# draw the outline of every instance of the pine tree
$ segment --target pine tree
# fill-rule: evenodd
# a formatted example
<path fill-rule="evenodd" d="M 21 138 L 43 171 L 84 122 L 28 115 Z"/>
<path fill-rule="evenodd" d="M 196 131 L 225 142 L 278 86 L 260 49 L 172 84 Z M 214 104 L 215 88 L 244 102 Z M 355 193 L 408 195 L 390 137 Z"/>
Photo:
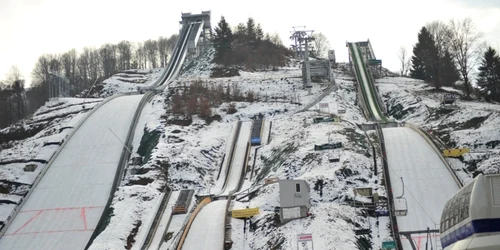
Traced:
<path fill-rule="evenodd" d="M 441 80 L 440 78 L 440 83 L 444 86 L 453 86 L 453 85 L 456 81 L 460 79 L 460 76 L 458 71 L 456 67 L 455 66 L 453 59 L 449 51 L 445 51 L 444 55 L 440 60 L 440 70 L 441 70 L 440 74 Z"/>
<path fill-rule="evenodd" d="M 415 45 L 413 49 L 412 63 L 412 67 L 410 70 L 410 76 L 413 78 L 429 81 L 430 77 L 429 58 L 433 43 L 431 35 L 424 26 L 418 34 L 418 41 Z"/>
<path fill-rule="evenodd" d="M 214 42 L 214 46 L 216 50 L 216 55 L 214 59 L 215 62 L 218 63 L 229 64 L 229 59 L 228 55 L 232 49 L 233 35 L 231 30 L 223 15 L 220 20 L 217 27 L 215 27 L 215 33 L 213 41 Z"/>
<path fill-rule="evenodd" d="M 481 94 L 488 100 L 493 100 L 500 101 L 500 57 L 497 53 L 496 50 L 491 47 L 490 46 L 484 54 L 479 70 L 480 71 L 478 75 L 477 84 L 479 86 Z"/>
<path fill-rule="evenodd" d="M 246 38 L 247 34 L 247 28 L 245 24 L 243 23 L 239 23 L 237 27 L 236 26 L 235 36 L 238 36 L 239 39 L 243 39 Z"/>
<path fill-rule="evenodd" d="M 256 38 L 259 42 L 260 41 L 264 39 L 264 34 L 262 28 L 260 24 L 258 24 L 256 30 Z"/>
<path fill-rule="evenodd" d="M 256 34 L 256 27 L 254 19 L 250 17 L 247 21 L 247 41 L 249 45 L 253 48 L 255 48 L 256 44 L 257 37 Z"/>
<path fill-rule="evenodd" d="M 460 77 L 450 52 L 444 49 L 440 50 L 437 45 L 433 36 L 426 27 L 422 27 L 418 35 L 418 41 L 413 48 L 412 67 L 410 70 L 410 76 L 413 78 L 424 80 L 437 89 L 441 88 L 443 86 L 452 86 Z"/>

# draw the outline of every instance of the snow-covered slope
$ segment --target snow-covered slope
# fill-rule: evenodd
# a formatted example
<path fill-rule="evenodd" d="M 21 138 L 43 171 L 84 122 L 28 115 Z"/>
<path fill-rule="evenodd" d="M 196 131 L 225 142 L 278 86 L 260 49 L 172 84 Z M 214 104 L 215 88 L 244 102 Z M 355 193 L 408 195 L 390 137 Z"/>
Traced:
<path fill-rule="evenodd" d="M 35 179 L 39 174 L 67 136 L 86 113 L 96 105 L 100 103 L 103 99 L 57 98 L 48 102 L 38 110 L 30 117 L 13 126 L 0 130 L 0 226 L 4 223 L 24 196 L 26 195 Z M 37 168 L 32 172 L 24 170 L 25 166 L 32 164 Z"/>
<path fill-rule="evenodd" d="M 0 241 L 0 249 L 78 249 L 85 248 L 100 219 L 113 186 L 114 181 L 123 147 L 122 143 L 117 137 L 122 139 L 126 137 L 136 109 L 143 95 L 130 95 L 118 97 L 109 101 L 92 113 L 65 144 L 27 200 Z"/>
<path fill-rule="evenodd" d="M 369 217 L 361 210 L 350 205 L 352 200 L 371 202 L 368 198 L 353 195 L 356 187 L 373 187 L 381 196 L 385 196 L 385 189 L 379 185 L 382 176 L 374 176 L 372 153 L 365 133 L 358 129 L 358 125 L 366 122 L 357 104 L 357 98 L 352 77 L 341 71 L 335 71 L 335 80 L 340 88 L 318 102 L 329 103 L 328 109 L 315 105 L 309 111 L 299 112 L 305 105 L 314 101 L 327 88 L 327 84 L 314 83 L 310 96 L 302 87 L 299 68 L 292 66 L 269 72 L 240 72 L 240 76 L 227 78 L 210 78 L 210 55 L 197 62 L 187 62 L 179 79 L 172 83 L 163 95 L 157 97 L 146 106 L 136 130 L 132 151 L 142 162 L 131 160 L 112 204 L 113 210 L 108 225 L 95 240 L 90 249 L 140 249 L 162 199 L 166 181 L 173 190 L 194 189 L 197 195 L 208 194 L 214 188 L 227 145 L 227 139 L 236 120 L 247 121 L 259 114 L 263 114 L 267 122 L 272 122 L 271 141 L 259 149 L 255 156 L 255 146 L 251 150 L 252 173 L 247 174 L 242 194 L 250 192 L 250 197 L 234 203 L 233 208 L 260 207 L 260 214 L 251 219 L 256 231 L 243 233 L 243 221 L 235 219 L 231 220 L 233 249 L 295 249 L 297 233 L 312 233 L 316 249 L 358 249 L 360 245 L 370 242 L 374 249 L 380 248 L 382 241 L 391 239 L 387 227 L 387 217 Z M 423 126 L 452 146 L 471 146 L 475 153 L 464 156 L 464 161 L 450 160 L 456 169 L 476 169 L 487 172 L 498 171 L 500 163 L 498 147 L 500 136 L 495 124 L 499 122 L 498 105 L 460 101 L 461 109 L 452 111 L 439 108 L 440 94 L 419 81 L 403 78 L 382 78 L 376 82 L 391 115 L 395 118 Z M 221 117 L 209 123 L 195 115 L 190 121 L 170 114 L 171 93 L 189 86 L 194 81 L 201 81 L 208 86 L 239 87 L 243 96 L 253 91 L 255 101 L 233 100 L 237 112 L 229 114 L 229 101 L 213 108 L 211 112 Z M 311 188 L 312 216 L 276 226 L 273 221 L 275 207 L 280 205 L 278 184 L 263 186 L 263 179 L 269 177 L 305 179 Z M 59 140 L 58 129 L 68 122 L 52 124 L 18 142 L 9 140 L 9 149 L 1 149 L 2 161 L 13 158 L 28 159 L 41 158 L 48 159 L 58 145 L 41 146 L 44 140 Z M 118 74 L 106 81 L 102 93 L 103 97 L 119 91 L 133 91 L 138 84 L 150 84 L 162 71 L 153 71 L 149 78 L 143 74 L 129 73 L 128 78 Z M 26 173 L 21 169 L 26 163 L 0 164 L 0 176 L 6 176 L 6 180 L 18 179 L 28 183 L 34 173 Z M 319 115 L 316 111 L 337 113 L 338 107 L 347 110 L 339 123 L 312 123 L 312 118 Z M 20 198 L 15 192 L 26 192 L 28 185 L 9 185 L 10 193 L 6 197 L 16 203 Z M 343 142 L 343 149 L 314 151 L 314 145 L 330 142 Z M 371 239 L 355 235 L 354 229 L 372 228 Z M 167 230 L 167 235 L 175 235 L 166 244 L 173 242 L 178 231 Z M 12 205 L 1 204 L 0 211 L 11 211 Z M 72 105 L 67 104 L 60 112 L 71 113 Z M 45 116 L 58 116 L 43 113 L 42 109 L 37 114 L 40 120 Z M 329 158 L 339 158 L 341 162 L 331 163 Z M 373 141 L 376 136 L 369 131 L 368 136 Z"/>
<path fill-rule="evenodd" d="M 164 69 L 165 68 L 158 68 L 154 69 L 136 69 L 123 71 L 116 74 L 105 80 L 96 87 L 100 90 L 100 97 L 107 97 L 117 93 L 136 91 L 138 87 L 142 87 L 150 85 L 154 83 L 161 75 Z"/>
<path fill-rule="evenodd" d="M 419 80 L 399 77 L 377 79 L 379 89 L 390 115 L 399 120 L 406 121 L 417 124 L 440 138 L 449 148 L 466 147 L 471 148 L 471 153 L 464 155 L 463 159 L 448 159 L 455 169 L 460 172 L 465 182 L 470 181 L 472 176 L 480 172 L 487 173 L 500 173 L 500 132 L 499 128 L 500 120 L 500 105 L 474 101 L 457 100 L 458 109 L 451 109 L 439 105 L 444 92 L 454 93 L 460 96 L 461 92 L 455 89 L 445 87 L 438 91 Z"/>

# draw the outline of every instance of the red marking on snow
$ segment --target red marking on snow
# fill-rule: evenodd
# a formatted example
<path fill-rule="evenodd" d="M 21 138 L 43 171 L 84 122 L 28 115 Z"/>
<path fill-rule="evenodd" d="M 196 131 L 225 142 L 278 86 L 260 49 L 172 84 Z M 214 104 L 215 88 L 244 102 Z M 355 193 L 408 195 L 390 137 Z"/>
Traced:
<path fill-rule="evenodd" d="M 46 231 L 32 232 L 14 233 L 10 234 L 6 234 L 3 236 L 7 236 L 24 235 L 34 234 L 47 233 L 56 233 L 73 232 L 82 232 L 89 231 L 93 231 L 96 229 L 77 229 L 73 230 L 60 230 Z"/>
<path fill-rule="evenodd" d="M 86 214 L 86 209 L 91 209 L 102 208 L 105 206 L 90 206 L 86 207 L 78 207 L 56 208 L 42 209 L 32 210 L 28 210 L 20 211 L 20 213 L 35 212 L 37 213 L 32 217 L 25 223 L 15 231 L 11 234 L 5 234 L 5 236 L 12 235 L 32 234 L 47 233 L 73 232 L 89 231 L 93 231 L 95 229 L 88 229 L 87 227 Z M 44 212 L 55 211 L 59 212 L 60 211 L 70 211 L 73 210 L 81 210 L 81 214 L 80 214 L 82 218 L 84 227 L 83 229 L 67 230 L 40 231 L 38 232 L 28 232 L 20 233 L 19 231 L 26 227 L 28 225 L 37 217 Z"/>
<path fill-rule="evenodd" d="M 37 217 L 44 211 L 42 210 L 39 211 L 25 223 L 12 234 L 15 234 L 19 232 L 19 231 L 25 227 Z"/>
<path fill-rule="evenodd" d="M 81 208 L 89 209 L 102 208 L 105 206 L 89 206 L 87 207 L 76 207 L 58 208 L 52 208 L 44 209 L 28 210 L 20 211 L 20 213 L 27 212 L 44 211 L 55 211 L 53 210 L 60 211 L 70 210 L 83 209 Z"/>
<path fill-rule="evenodd" d="M 83 221 L 84 225 L 84 229 L 87 230 L 87 226 L 86 217 L 85 208 L 81 208 L 81 214 Z"/>

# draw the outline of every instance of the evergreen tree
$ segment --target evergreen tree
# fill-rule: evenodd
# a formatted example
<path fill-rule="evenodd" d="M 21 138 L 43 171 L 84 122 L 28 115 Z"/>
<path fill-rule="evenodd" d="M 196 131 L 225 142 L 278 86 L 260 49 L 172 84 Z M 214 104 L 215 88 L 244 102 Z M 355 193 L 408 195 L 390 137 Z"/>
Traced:
<path fill-rule="evenodd" d="M 445 52 L 442 58 L 440 58 L 440 71 L 441 69 L 440 76 L 440 83 L 444 86 L 453 86 L 453 85 L 456 81 L 460 79 L 460 76 L 458 71 L 455 65 L 452 57 L 449 51 L 445 51 Z"/>
<path fill-rule="evenodd" d="M 237 37 L 240 38 L 240 39 L 247 36 L 247 28 L 245 24 L 243 23 L 239 23 L 237 27 L 236 26 L 235 36 L 239 36 Z"/>
<path fill-rule="evenodd" d="M 258 24 L 256 30 L 256 38 L 259 42 L 260 41 L 264 39 L 264 34 L 262 28 L 260 24 Z"/>
<path fill-rule="evenodd" d="M 497 53 L 496 50 L 491 47 L 489 47 L 486 52 L 485 52 L 480 65 L 477 83 L 480 89 L 480 91 L 487 100 L 493 100 L 500 101 L 500 57 Z"/>
<path fill-rule="evenodd" d="M 413 48 L 412 64 L 412 68 L 410 70 L 410 76 L 417 79 L 426 80 L 426 81 L 430 80 L 430 70 L 429 59 L 431 55 L 429 51 L 432 51 L 433 41 L 431 35 L 424 26 L 418 34 L 418 41 Z"/>
<path fill-rule="evenodd" d="M 215 33 L 213 41 L 214 42 L 214 46 L 216 50 L 216 55 L 214 59 L 215 63 L 227 63 L 229 59 L 228 55 L 229 55 L 232 49 L 233 35 L 231 30 L 223 15 L 220 20 L 217 27 L 215 27 Z"/>
<path fill-rule="evenodd" d="M 256 34 L 256 27 L 254 19 L 250 17 L 247 21 L 247 41 L 250 46 L 254 48 L 255 48 L 256 44 L 257 37 Z"/>
<path fill-rule="evenodd" d="M 439 48 L 433 36 L 426 27 L 422 27 L 418 35 L 418 41 L 413 48 L 412 67 L 410 70 L 410 77 L 423 80 L 429 83 L 437 89 L 441 88 L 443 86 L 451 86 L 458 80 L 460 76 L 454 62 L 450 52 L 444 48 Z"/>

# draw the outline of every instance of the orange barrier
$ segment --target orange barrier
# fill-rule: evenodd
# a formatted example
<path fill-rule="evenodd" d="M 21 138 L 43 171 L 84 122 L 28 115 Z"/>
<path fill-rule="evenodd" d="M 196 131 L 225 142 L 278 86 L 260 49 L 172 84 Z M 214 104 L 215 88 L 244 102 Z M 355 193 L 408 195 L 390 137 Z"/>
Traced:
<path fill-rule="evenodd" d="M 195 218 L 202 208 L 207 204 L 211 202 L 211 198 L 210 197 L 206 197 L 201 201 L 193 212 L 187 224 L 186 225 L 179 242 L 176 248 L 177 250 L 181 250 L 186 237 L 187 237 L 188 232 Z"/>

